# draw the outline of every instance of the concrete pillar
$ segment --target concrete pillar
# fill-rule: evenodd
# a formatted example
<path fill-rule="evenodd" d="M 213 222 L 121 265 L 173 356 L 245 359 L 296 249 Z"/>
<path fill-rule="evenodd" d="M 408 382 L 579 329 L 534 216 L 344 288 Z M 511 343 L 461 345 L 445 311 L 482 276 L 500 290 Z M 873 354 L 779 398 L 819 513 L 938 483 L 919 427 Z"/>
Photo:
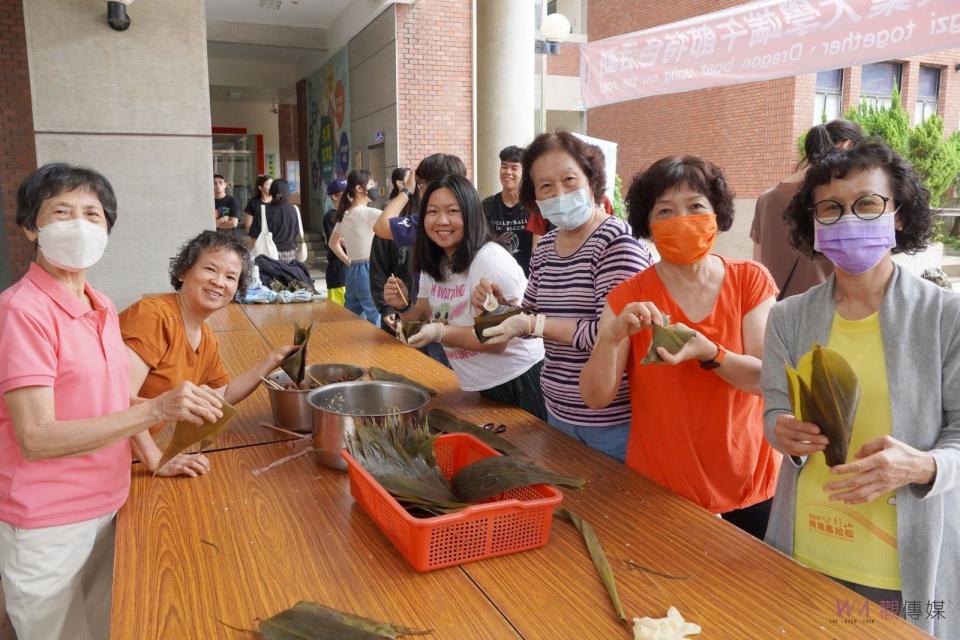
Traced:
<path fill-rule="evenodd" d="M 135 2 L 128 9 L 132 23 L 127 31 L 115 32 L 106 23 L 106 3 L 94 1 L 30 0 L 24 3 L 37 164 L 60 161 L 89 166 L 102 172 L 113 184 L 118 200 L 118 217 L 103 259 L 88 274 L 91 283 L 111 298 L 120 310 L 146 294 L 171 291 L 167 265 L 182 243 L 202 230 L 214 227 L 213 206 L 211 127 L 204 12 L 202 1 Z"/>
<path fill-rule="evenodd" d="M 498 151 L 509 145 L 526 146 L 534 137 L 535 57 L 535 0 L 477 0 L 477 165 L 477 186 L 482 198 L 500 191 Z"/>

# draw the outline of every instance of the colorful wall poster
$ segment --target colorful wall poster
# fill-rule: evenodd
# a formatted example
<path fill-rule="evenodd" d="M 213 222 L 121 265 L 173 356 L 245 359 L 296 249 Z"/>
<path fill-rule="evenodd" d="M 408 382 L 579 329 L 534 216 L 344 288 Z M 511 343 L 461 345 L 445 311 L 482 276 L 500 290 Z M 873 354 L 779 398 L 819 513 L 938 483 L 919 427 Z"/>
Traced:
<path fill-rule="evenodd" d="M 349 71 L 347 47 L 343 47 L 322 67 L 307 79 L 308 137 L 308 151 L 309 165 L 306 178 L 311 181 L 311 194 L 310 203 L 312 218 L 318 221 L 327 209 L 326 186 L 335 176 L 345 178 L 350 169 L 350 136 Z"/>

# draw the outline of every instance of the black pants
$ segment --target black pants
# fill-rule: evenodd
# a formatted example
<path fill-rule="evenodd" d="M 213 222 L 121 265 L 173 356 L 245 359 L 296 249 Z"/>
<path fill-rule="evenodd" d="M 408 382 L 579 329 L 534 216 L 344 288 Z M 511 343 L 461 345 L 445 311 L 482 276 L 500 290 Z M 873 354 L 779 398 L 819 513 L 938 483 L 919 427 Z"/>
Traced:
<path fill-rule="evenodd" d="M 767 527 L 772 504 L 772 499 L 770 499 L 745 508 L 736 510 L 720 514 L 722 518 L 744 531 L 763 541 Z"/>
<path fill-rule="evenodd" d="M 518 377 L 499 385 L 479 391 L 482 397 L 518 407 L 546 422 L 547 415 L 540 383 L 540 378 L 543 362 L 540 361 Z"/>

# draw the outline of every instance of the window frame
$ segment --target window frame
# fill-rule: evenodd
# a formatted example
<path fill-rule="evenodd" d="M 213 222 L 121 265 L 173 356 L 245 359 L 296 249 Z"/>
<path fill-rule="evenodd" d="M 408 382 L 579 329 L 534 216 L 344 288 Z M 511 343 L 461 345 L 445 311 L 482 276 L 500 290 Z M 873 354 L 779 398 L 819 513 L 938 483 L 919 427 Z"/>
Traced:
<path fill-rule="evenodd" d="M 914 114 L 914 124 L 920 124 L 933 115 L 939 115 L 939 97 L 943 75 L 943 68 L 935 65 L 919 65 L 918 70 L 917 97 Z M 924 96 L 920 95 L 920 77 L 924 69 L 936 72 L 936 91 L 934 96 Z M 929 107 L 933 109 L 928 112 Z"/>
<path fill-rule="evenodd" d="M 816 77 L 827 71 L 832 72 L 840 71 L 839 81 L 836 87 L 818 86 L 816 78 L 814 84 L 814 100 L 813 125 L 822 124 L 824 115 L 827 113 L 827 100 L 835 100 L 836 104 L 836 118 L 842 117 L 842 103 L 843 83 L 846 76 L 844 68 L 838 68 L 816 73 Z M 823 108 L 819 110 L 817 109 L 821 96 L 823 100 Z M 827 121 L 834 119 L 827 116 Z"/>
<path fill-rule="evenodd" d="M 903 63 L 895 61 L 884 61 L 882 62 L 867 64 L 861 66 L 861 82 L 863 71 L 866 67 L 877 65 L 890 65 L 895 67 L 897 72 L 895 77 L 893 86 L 889 89 L 889 94 L 885 94 L 873 92 L 865 92 L 861 83 L 861 89 L 860 96 L 861 103 L 865 103 L 875 108 L 892 108 L 893 104 L 892 100 L 894 89 L 902 92 L 903 69 Z M 883 105 L 878 104 L 881 100 L 887 103 Z"/>

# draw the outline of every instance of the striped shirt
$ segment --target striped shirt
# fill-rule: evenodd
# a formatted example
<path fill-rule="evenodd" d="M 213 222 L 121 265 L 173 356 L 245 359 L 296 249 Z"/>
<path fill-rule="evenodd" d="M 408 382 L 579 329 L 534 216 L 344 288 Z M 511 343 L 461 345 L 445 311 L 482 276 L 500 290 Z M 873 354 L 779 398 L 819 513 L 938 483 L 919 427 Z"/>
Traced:
<path fill-rule="evenodd" d="M 609 406 L 601 409 L 589 409 L 581 400 L 579 389 L 579 376 L 596 342 L 599 318 L 605 304 L 607 295 L 616 285 L 651 265 L 650 253 L 646 246 L 632 237 L 628 224 L 611 216 L 604 220 L 578 250 L 568 257 L 558 256 L 555 246 L 558 230 L 549 231 L 538 243 L 531 259 L 530 276 L 523 303 L 548 317 L 574 319 L 578 322 L 571 346 L 544 338 L 545 358 L 541 376 L 541 385 L 547 408 L 551 414 L 566 422 L 581 426 L 604 427 L 629 422 L 631 413 L 629 392 L 625 373 L 615 399 Z"/>

